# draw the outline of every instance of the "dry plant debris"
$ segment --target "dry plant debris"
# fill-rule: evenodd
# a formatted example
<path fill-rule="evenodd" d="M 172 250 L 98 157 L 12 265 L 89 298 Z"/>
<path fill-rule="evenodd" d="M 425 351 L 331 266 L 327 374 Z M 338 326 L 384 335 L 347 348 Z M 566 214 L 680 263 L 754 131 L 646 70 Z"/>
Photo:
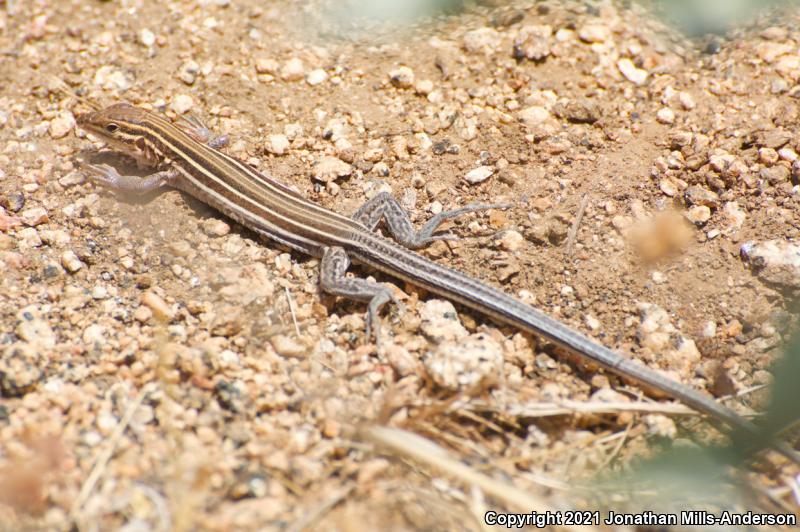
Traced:
<path fill-rule="evenodd" d="M 724 396 L 758 388 L 772 379 L 767 371 L 791 329 L 788 294 L 799 284 L 789 241 L 798 236 L 798 16 L 793 11 L 756 21 L 713 47 L 687 41 L 634 2 L 470 2 L 457 13 L 409 23 L 349 20 L 327 2 L 276 3 L 253 0 L 184 0 L 109 2 L 86 0 L 6 2 L 0 6 L 0 522 L 5 529 L 405 529 L 482 529 L 483 511 L 515 510 L 509 492 L 554 507 L 593 507 L 586 490 L 597 472 L 622 469 L 666 446 L 716 440 L 720 435 L 676 405 L 652 402 L 634 387 L 556 355 L 549 346 L 399 283 L 397 293 L 407 309 L 384 315 L 387 345 L 381 354 L 364 341 L 363 307 L 317 295 L 317 261 L 287 254 L 177 191 L 122 201 L 88 181 L 79 164 L 96 148 L 75 126 L 74 115 L 85 105 L 58 89 L 57 77 L 80 97 L 104 105 L 124 100 L 178 117 L 200 116 L 215 132 L 231 136 L 229 152 L 330 208 L 349 213 L 380 191 L 392 190 L 420 223 L 436 212 L 474 202 L 516 204 L 512 210 L 469 214 L 450 225 L 460 241 L 436 243 L 422 253 L 499 287 L 687 384 Z M 746 479 L 752 487 L 749 508 L 797 512 L 798 469 L 772 456 Z M 446 450 L 449 470 L 408 460 L 408 450 L 372 444 L 401 435 Z M 743 414 L 765 408 L 760 390 L 731 400 Z M 512 486 L 506 496 L 489 486 Z"/>

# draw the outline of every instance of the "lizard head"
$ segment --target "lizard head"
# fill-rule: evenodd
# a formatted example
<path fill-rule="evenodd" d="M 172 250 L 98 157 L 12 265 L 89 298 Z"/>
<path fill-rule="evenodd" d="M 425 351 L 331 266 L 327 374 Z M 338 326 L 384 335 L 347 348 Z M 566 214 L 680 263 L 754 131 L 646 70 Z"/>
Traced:
<path fill-rule="evenodd" d="M 119 103 L 103 109 L 82 114 L 76 117 L 76 121 L 79 127 L 98 138 L 104 141 L 113 149 L 121 152 L 134 158 L 140 166 L 155 166 L 159 164 L 162 158 L 149 140 L 148 131 L 152 130 L 149 125 L 153 118 L 153 114 L 145 110 L 126 103 Z"/>

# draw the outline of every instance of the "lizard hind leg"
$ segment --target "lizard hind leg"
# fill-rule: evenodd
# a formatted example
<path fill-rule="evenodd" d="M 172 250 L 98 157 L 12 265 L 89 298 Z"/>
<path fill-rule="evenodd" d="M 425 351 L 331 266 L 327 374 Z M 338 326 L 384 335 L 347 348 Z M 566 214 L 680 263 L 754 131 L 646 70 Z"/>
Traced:
<path fill-rule="evenodd" d="M 364 279 L 355 278 L 346 276 L 346 271 L 350 264 L 350 260 L 344 248 L 338 247 L 327 247 L 324 251 L 320 268 L 320 286 L 324 292 L 349 299 L 368 302 L 368 307 L 366 315 L 366 333 L 368 339 L 374 336 L 376 344 L 380 349 L 381 337 L 379 312 L 387 303 L 391 302 L 402 308 L 402 304 L 397 300 L 391 288 L 383 284 L 369 282 Z"/>

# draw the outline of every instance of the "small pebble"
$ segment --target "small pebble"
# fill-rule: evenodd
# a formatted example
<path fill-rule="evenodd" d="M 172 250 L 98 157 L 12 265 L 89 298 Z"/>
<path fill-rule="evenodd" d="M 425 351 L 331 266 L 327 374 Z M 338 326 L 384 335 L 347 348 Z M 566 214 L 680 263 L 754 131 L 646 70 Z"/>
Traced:
<path fill-rule="evenodd" d="M 310 71 L 306 76 L 306 81 L 309 85 L 314 86 L 318 85 L 322 83 L 328 79 L 328 74 L 322 69 L 317 68 Z"/>
<path fill-rule="evenodd" d="M 24 194 L 16 192 L 11 192 L 0 198 L 0 206 L 11 212 L 15 213 L 20 211 L 24 207 L 25 203 L 25 198 Z"/>
<path fill-rule="evenodd" d="M 65 137 L 72 131 L 76 124 L 75 119 L 71 112 L 60 112 L 59 115 L 50 122 L 49 129 L 50 136 L 55 139 L 59 139 Z"/>
<path fill-rule="evenodd" d="M 502 236 L 498 240 L 501 249 L 511 252 L 519 250 L 524 240 L 523 236 L 518 231 L 512 230 L 507 230 L 502 233 Z"/>
<path fill-rule="evenodd" d="M 18 245 L 21 251 L 39 247 L 42 245 L 42 241 L 38 232 L 34 227 L 28 227 L 21 230 L 17 231 L 16 236 L 18 243 Z"/>
<path fill-rule="evenodd" d="M 711 211 L 708 206 L 702 205 L 698 205 L 690 208 L 685 215 L 685 216 L 689 221 L 698 226 L 702 226 L 710 219 L 711 215 Z"/>
<path fill-rule="evenodd" d="M 133 79 L 127 72 L 108 65 L 104 65 L 99 68 L 95 74 L 93 84 L 99 87 L 108 90 L 114 90 L 122 92 L 126 91 L 133 86 Z"/>
<path fill-rule="evenodd" d="M 405 89 L 410 88 L 414 85 L 415 77 L 413 70 L 410 67 L 402 66 L 389 73 L 389 78 L 392 84 L 396 87 Z"/>
<path fill-rule="evenodd" d="M 205 219 L 201 224 L 201 228 L 206 235 L 213 237 L 221 237 L 230 233 L 230 225 L 222 220 L 214 218 Z"/>
<path fill-rule="evenodd" d="M 172 102 L 170 106 L 172 110 L 176 113 L 180 115 L 184 114 L 193 108 L 194 104 L 192 97 L 188 95 L 184 94 L 179 94 L 174 97 Z"/>
<path fill-rule="evenodd" d="M 158 320 L 164 322 L 169 322 L 174 318 L 175 314 L 174 310 L 158 295 L 152 291 L 147 291 L 142 297 L 142 304 L 147 306 Z"/>
<path fill-rule="evenodd" d="M 179 79 L 188 85 L 192 85 L 196 80 L 197 76 L 200 72 L 200 65 L 196 61 L 192 60 L 188 60 L 181 64 L 178 70 L 178 75 Z"/>
<path fill-rule="evenodd" d="M 669 107 L 665 107 L 658 110 L 656 117 L 658 121 L 663 124 L 673 124 L 675 120 L 675 114 Z"/>
<path fill-rule="evenodd" d="M 482 182 L 488 179 L 495 172 L 491 166 L 481 166 L 470 171 L 464 176 L 464 180 L 471 184 L 477 184 Z"/>
<path fill-rule="evenodd" d="M 578 37 L 583 41 L 590 43 L 602 43 L 608 40 L 611 36 L 611 31 L 609 27 L 601 24 L 587 24 L 578 29 Z"/>
<path fill-rule="evenodd" d="M 67 250 L 62 253 L 60 260 L 61 264 L 69 273 L 75 273 L 83 268 L 85 265 L 72 250 Z"/>
<path fill-rule="evenodd" d="M 335 157 L 325 156 L 320 161 L 314 169 L 313 177 L 317 180 L 325 183 L 333 181 L 339 178 L 349 176 L 353 171 L 352 166 Z"/>
<path fill-rule="evenodd" d="M 277 155 L 284 155 L 288 150 L 290 146 L 290 142 L 286 135 L 280 134 L 273 134 L 268 136 L 267 141 L 265 145 L 267 152 Z"/>
<path fill-rule="evenodd" d="M 428 374 L 435 383 L 445 389 L 454 391 L 469 390 L 482 383 L 493 384 L 502 373 L 503 359 L 503 354 L 501 346 L 487 334 L 475 334 L 459 340 L 443 342 L 436 348 L 434 352 L 424 358 L 423 362 Z"/>
<path fill-rule="evenodd" d="M 629 58 L 622 58 L 617 63 L 618 68 L 625 78 L 637 85 L 643 85 L 646 81 L 648 77 L 648 72 L 642 69 L 637 68 Z"/>
<path fill-rule="evenodd" d="M 290 58 L 283 66 L 280 71 L 281 78 L 285 81 L 298 81 L 304 79 L 305 68 L 303 62 L 298 58 Z"/>
<path fill-rule="evenodd" d="M 273 75 L 277 74 L 280 68 L 279 63 L 275 59 L 266 57 L 260 57 L 256 59 L 255 66 L 256 72 L 259 74 L 269 74 Z"/>
<path fill-rule="evenodd" d="M 140 30 L 138 37 L 140 44 L 147 47 L 151 47 L 155 44 L 156 38 L 155 34 L 150 30 L 146 28 Z"/>
<path fill-rule="evenodd" d="M 276 353 L 285 357 L 304 357 L 308 356 L 310 352 L 308 346 L 286 335 L 276 335 L 269 339 Z"/>
<path fill-rule="evenodd" d="M 21 213 L 21 219 L 27 226 L 34 227 L 40 225 L 49 221 L 48 213 L 44 208 L 38 207 L 32 207 L 34 208 L 27 209 Z"/>

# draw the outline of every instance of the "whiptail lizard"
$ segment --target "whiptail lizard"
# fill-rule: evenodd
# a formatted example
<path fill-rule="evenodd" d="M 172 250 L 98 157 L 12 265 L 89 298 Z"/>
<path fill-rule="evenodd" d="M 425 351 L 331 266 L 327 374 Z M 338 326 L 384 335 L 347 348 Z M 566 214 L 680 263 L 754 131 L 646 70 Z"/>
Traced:
<path fill-rule="evenodd" d="M 351 260 L 419 286 L 484 314 L 493 319 L 539 335 L 619 375 L 660 391 L 699 411 L 753 436 L 759 435 L 757 427 L 717 401 L 644 365 L 627 359 L 560 322 L 502 292 L 466 275 L 427 259 L 412 251 L 445 236 L 433 234 L 443 221 L 464 213 L 492 206 L 470 206 L 437 214 L 419 231 L 415 231 L 405 211 L 390 194 L 382 193 L 369 200 L 351 217 L 338 214 L 311 202 L 284 184 L 219 151 L 220 142 L 210 139 L 207 131 L 195 124 L 179 127 L 160 115 L 128 104 L 118 104 L 78 116 L 77 122 L 81 128 L 108 142 L 111 147 L 135 158 L 140 165 L 162 169 L 148 177 L 123 176 L 108 165 L 90 165 L 94 180 L 115 190 L 144 193 L 166 185 L 180 189 L 213 207 L 254 232 L 295 250 L 321 259 L 320 284 L 323 291 L 339 296 L 368 302 L 367 334 L 380 338 L 378 314 L 382 306 L 395 299 L 390 287 L 344 276 Z M 772 446 L 796 461 L 796 453 L 784 442 L 771 442 Z M 396 243 L 374 232 L 383 221 Z"/>

